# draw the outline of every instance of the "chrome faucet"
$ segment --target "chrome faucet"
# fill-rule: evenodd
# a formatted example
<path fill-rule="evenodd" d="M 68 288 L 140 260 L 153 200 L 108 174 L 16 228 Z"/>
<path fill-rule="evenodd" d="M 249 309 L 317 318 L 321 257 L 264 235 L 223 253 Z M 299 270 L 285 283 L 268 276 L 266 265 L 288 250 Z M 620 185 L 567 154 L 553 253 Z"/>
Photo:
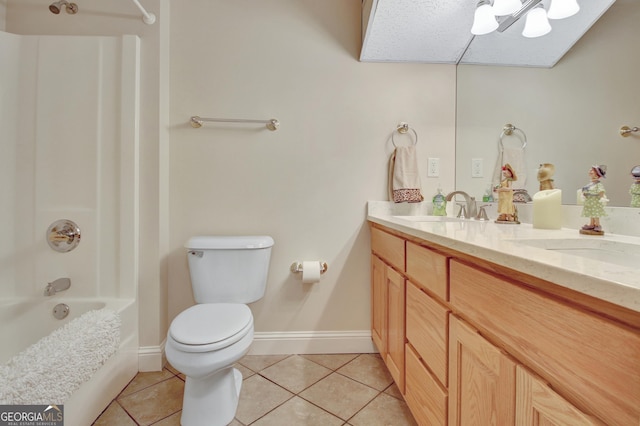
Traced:
<path fill-rule="evenodd" d="M 47 284 L 44 293 L 45 296 L 53 296 L 58 292 L 66 290 L 70 288 L 71 283 L 69 278 L 60 278 L 56 280 Z"/>
<path fill-rule="evenodd" d="M 472 197 L 464 191 L 454 191 L 450 193 L 444 198 L 449 202 L 457 195 L 461 195 L 465 198 L 466 206 L 465 212 L 467 217 L 471 218 L 475 218 L 477 214 L 476 211 L 477 211 L 475 197 Z M 463 211 L 461 208 L 461 212 Z"/>

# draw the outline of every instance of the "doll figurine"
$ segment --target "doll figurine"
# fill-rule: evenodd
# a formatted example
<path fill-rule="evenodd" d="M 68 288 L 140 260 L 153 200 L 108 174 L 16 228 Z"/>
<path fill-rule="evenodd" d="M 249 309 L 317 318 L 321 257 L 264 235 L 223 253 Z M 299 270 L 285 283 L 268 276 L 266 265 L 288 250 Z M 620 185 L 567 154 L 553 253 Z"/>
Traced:
<path fill-rule="evenodd" d="M 591 181 L 581 189 L 584 197 L 584 203 L 581 216 L 590 218 L 589 224 L 583 226 L 580 230 L 580 234 L 597 235 L 605 235 L 600 225 L 600 217 L 606 216 L 604 205 L 605 190 L 604 186 L 599 180 L 605 178 L 607 166 L 603 165 L 595 165 L 590 168 L 588 174 Z"/>
<path fill-rule="evenodd" d="M 548 163 L 540 164 L 537 174 L 537 178 L 540 184 L 539 191 L 554 189 L 554 182 L 552 178 L 555 172 L 555 168 L 553 164 Z"/>
<path fill-rule="evenodd" d="M 640 165 L 637 165 L 632 168 L 631 173 L 633 177 L 634 181 L 629 189 L 629 193 L 631 197 L 630 207 L 640 207 Z"/>
<path fill-rule="evenodd" d="M 502 223 L 519 224 L 517 217 L 517 212 L 513 200 L 513 195 L 512 182 L 517 180 L 517 175 L 511 166 L 507 163 L 502 168 L 502 174 L 503 178 L 498 186 L 496 186 L 495 190 L 498 194 L 498 218 L 496 219 L 496 223 Z"/>

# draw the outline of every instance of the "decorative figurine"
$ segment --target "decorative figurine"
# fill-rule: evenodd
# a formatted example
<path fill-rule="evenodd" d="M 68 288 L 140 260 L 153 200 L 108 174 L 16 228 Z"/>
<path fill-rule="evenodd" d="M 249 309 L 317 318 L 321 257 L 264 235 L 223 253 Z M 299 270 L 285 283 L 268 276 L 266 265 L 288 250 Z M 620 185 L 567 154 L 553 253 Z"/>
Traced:
<path fill-rule="evenodd" d="M 640 165 L 637 165 L 632 168 L 630 172 L 634 179 L 634 182 L 629 189 L 629 193 L 631 197 L 630 207 L 640 207 Z"/>
<path fill-rule="evenodd" d="M 506 163 L 502 168 L 502 174 L 503 178 L 498 186 L 496 186 L 495 190 L 498 194 L 498 213 L 499 215 L 495 222 L 497 223 L 518 224 L 520 223 L 517 217 L 517 210 L 514 204 L 513 197 L 514 192 L 512 188 L 512 182 L 517 180 L 517 176 L 510 164 Z"/>
<path fill-rule="evenodd" d="M 537 174 L 537 178 L 540 184 L 540 191 L 552 189 L 555 189 L 554 185 L 554 181 L 552 178 L 555 172 L 555 165 L 548 163 L 540 164 Z"/>
<path fill-rule="evenodd" d="M 590 178 L 590 182 L 582 188 L 582 193 L 584 197 L 584 203 L 581 216 L 590 218 L 589 224 L 582 226 L 579 233 L 590 235 L 605 235 L 600 225 L 600 217 L 606 216 L 604 205 L 605 190 L 604 186 L 600 181 L 601 178 L 605 178 L 607 167 L 604 165 L 595 165 L 590 168 L 588 174 Z"/>

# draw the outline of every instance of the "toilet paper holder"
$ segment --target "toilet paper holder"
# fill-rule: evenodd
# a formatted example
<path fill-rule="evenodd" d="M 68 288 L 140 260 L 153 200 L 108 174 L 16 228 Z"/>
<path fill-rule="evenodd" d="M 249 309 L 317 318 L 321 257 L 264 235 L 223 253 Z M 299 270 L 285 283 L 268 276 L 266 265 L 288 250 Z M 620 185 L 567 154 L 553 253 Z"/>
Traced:
<path fill-rule="evenodd" d="M 300 262 L 293 262 L 290 268 L 291 272 L 296 273 L 302 273 L 303 271 L 303 264 Z M 319 261 L 320 265 L 320 273 L 323 274 L 328 270 L 328 264 L 325 262 Z"/>

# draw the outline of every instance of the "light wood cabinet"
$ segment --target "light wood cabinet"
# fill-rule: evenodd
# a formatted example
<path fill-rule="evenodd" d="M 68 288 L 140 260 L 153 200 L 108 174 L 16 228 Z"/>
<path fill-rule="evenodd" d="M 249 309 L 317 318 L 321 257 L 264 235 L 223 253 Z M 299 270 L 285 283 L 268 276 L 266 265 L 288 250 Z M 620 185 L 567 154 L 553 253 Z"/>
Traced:
<path fill-rule="evenodd" d="M 447 425 L 447 410 L 448 392 L 428 370 L 422 362 L 412 346 L 408 343 L 406 346 L 406 390 L 405 397 L 407 404 L 419 425 L 439 426 L 443 426 Z"/>
<path fill-rule="evenodd" d="M 371 255 L 371 274 L 372 278 L 371 295 L 372 300 L 371 305 L 372 318 L 371 322 L 372 326 L 372 339 L 378 350 L 382 358 L 385 359 L 387 351 L 387 312 L 386 265 L 381 259 L 374 255 Z"/>
<path fill-rule="evenodd" d="M 407 242 L 406 247 L 406 268 L 407 276 L 419 287 L 432 294 L 442 301 L 449 301 L 448 274 L 448 257 L 427 248 L 411 242 Z"/>
<path fill-rule="evenodd" d="M 415 349 L 416 353 L 429 368 L 445 388 L 448 382 L 447 372 L 448 358 L 448 317 L 449 310 L 418 288 L 413 282 L 409 281 L 407 285 L 406 316 L 406 337 L 408 341 Z"/>
<path fill-rule="evenodd" d="M 432 247 L 428 242 L 374 225 L 372 231 L 372 337 L 419 425 L 506 425 L 529 426 L 640 425 L 640 328 L 640 314 L 629 310 L 611 309 L 596 300 L 584 301 L 584 295 L 572 295 L 572 291 L 545 281 L 442 247 Z M 610 314 L 621 311 L 623 321 Z"/>
<path fill-rule="evenodd" d="M 371 233 L 371 244 L 373 253 L 382 259 L 391 266 L 400 271 L 405 271 L 405 240 L 376 228 L 372 228 Z"/>
<path fill-rule="evenodd" d="M 405 277 L 393 268 L 400 268 L 404 272 L 404 247 L 405 241 L 397 237 L 375 229 L 372 233 L 372 291 L 372 338 L 401 393 L 405 394 L 405 326 L 406 288 Z"/>
<path fill-rule="evenodd" d="M 387 337 L 387 351 L 385 359 L 387 366 L 401 393 L 405 394 L 405 305 L 405 281 L 404 277 L 389 267 L 387 270 L 387 318 L 388 322 Z"/>
<path fill-rule="evenodd" d="M 602 426 L 603 423 L 594 418 L 583 413 L 556 393 L 545 383 L 539 378 L 525 370 L 521 365 L 516 368 L 516 426 Z"/>
<path fill-rule="evenodd" d="M 491 335 L 494 342 L 548 382 L 568 400 L 578 407 L 612 425 L 640 425 L 640 333 L 626 326 L 544 293 L 534 291 L 529 287 L 456 260 L 450 263 L 451 303 L 454 311 L 458 311 L 477 328 Z"/>
<path fill-rule="evenodd" d="M 515 418 L 515 373 L 516 363 L 486 340 L 475 330 L 454 316 L 450 324 L 450 362 L 449 411 L 449 425 L 463 426 L 482 425 L 513 425 Z"/>

